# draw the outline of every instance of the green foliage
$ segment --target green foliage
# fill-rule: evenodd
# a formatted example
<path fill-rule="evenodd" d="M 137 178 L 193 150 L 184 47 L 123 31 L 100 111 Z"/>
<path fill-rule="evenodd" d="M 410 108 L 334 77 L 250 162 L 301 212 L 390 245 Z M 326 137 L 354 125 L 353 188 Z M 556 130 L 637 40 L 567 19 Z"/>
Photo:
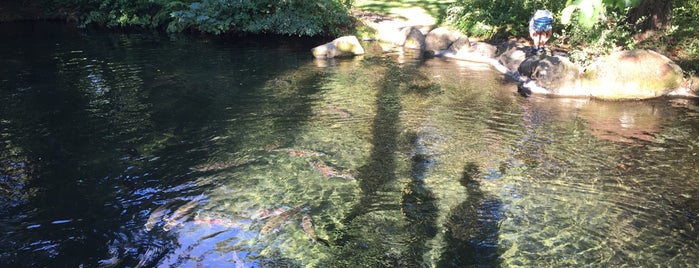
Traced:
<path fill-rule="evenodd" d="M 599 20 L 605 18 L 608 12 L 618 12 L 624 10 L 629 7 L 632 7 L 638 4 L 639 0 L 568 0 L 567 6 L 562 11 L 561 22 L 568 25 L 571 20 L 572 15 L 575 10 L 580 10 L 581 14 L 578 14 L 578 23 L 585 27 L 590 28 L 594 26 Z"/>
<path fill-rule="evenodd" d="M 556 15 L 558 11 L 562 10 L 564 6 L 563 1 L 551 0 L 459 0 L 447 10 L 447 22 L 457 27 L 465 33 L 472 36 L 488 39 L 513 36 L 528 36 L 528 22 L 536 10 L 541 9 L 547 9 L 551 11 Z"/>
<path fill-rule="evenodd" d="M 174 19 L 168 26 L 168 31 L 179 31 L 190 28 L 206 32 L 218 34 L 223 32 L 236 31 L 255 33 L 269 33 L 293 35 L 304 35 L 311 36 L 326 33 L 337 34 L 337 30 L 352 24 L 345 6 L 340 1 L 324 0 L 319 1 L 307 0 L 289 0 L 285 1 L 269 0 L 256 1 L 246 0 L 205 0 L 198 2 L 193 2 L 185 9 L 170 13 Z"/>
<path fill-rule="evenodd" d="M 632 38 L 632 34 L 631 25 L 625 24 L 625 16 L 620 13 L 613 12 L 606 15 L 606 21 L 603 23 L 596 23 L 589 26 L 583 23 L 564 25 L 560 31 L 554 34 L 559 43 L 565 43 L 571 47 L 570 56 L 572 61 L 577 62 L 584 66 L 589 64 L 592 59 L 600 55 L 606 55 L 616 49 L 633 49 L 635 45 Z M 575 12 L 571 17 L 578 20 L 577 16 L 586 16 Z"/>
<path fill-rule="evenodd" d="M 347 11 L 352 1 L 342 0 L 215 0 L 183 0 L 179 1 L 159 0 L 45 0 L 48 9 L 80 14 L 80 21 L 83 26 L 91 24 L 103 25 L 111 27 L 128 27 L 132 26 L 153 28 L 162 27 L 173 33 L 188 30 L 195 30 L 208 33 L 219 34 L 229 32 L 267 33 L 291 35 L 299 35 L 338 34 L 342 31 L 348 31 L 353 23 Z"/>
<path fill-rule="evenodd" d="M 633 48 L 633 25 L 626 23 L 626 16 L 628 9 L 628 5 L 638 2 L 638 0 L 569 0 L 569 2 L 552 0 L 515 0 L 511 1 L 499 0 L 461 0 L 449 9 L 449 21 L 468 35 L 488 39 L 503 37 L 522 37 L 529 38 L 528 29 L 528 21 L 537 9 L 549 9 L 554 15 L 554 36 L 552 43 L 571 47 L 570 55 L 572 60 L 585 64 L 592 58 L 599 55 L 607 54 L 617 48 Z"/>
<path fill-rule="evenodd" d="M 672 25 L 668 31 L 668 36 L 676 43 L 670 44 L 682 48 L 682 56 L 696 60 L 699 60 L 699 39 L 696 38 L 696 34 L 699 30 L 699 20 L 695 14 L 699 14 L 699 1 L 689 0 L 676 0 L 673 11 Z"/>

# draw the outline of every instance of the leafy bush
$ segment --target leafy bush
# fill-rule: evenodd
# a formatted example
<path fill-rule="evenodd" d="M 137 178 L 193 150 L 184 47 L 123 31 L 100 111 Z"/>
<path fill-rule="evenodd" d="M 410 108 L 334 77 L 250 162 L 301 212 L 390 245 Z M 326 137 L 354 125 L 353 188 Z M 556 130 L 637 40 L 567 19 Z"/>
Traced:
<path fill-rule="evenodd" d="M 584 24 L 574 24 L 563 25 L 559 32 L 553 33 L 558 43 L 565 44 L 571 48 L 570 55 L 572 61 L 577 62 L 584 66 L 588 64 L 595 57 L 608 54 L 615 50 L 634 48 L 632 25 L 624 23 L 626 17 L 619 13 L 614 12 L 606 14 L 604 23 L 599 23 L 591 24 L 589 27 Z M 573 18 L 577 19 L 582 15 L 575 11 Z"/>
<path fill-rule="evenodd" d="M 673 39 L 676 43 L 669 45 L 674 45 L 683 49 L 681 57 L 682 56 L 695 59 L 699 59 L 699 39 L 696 38 L 696 34 L 699 29 L 699 20 L 695 14 L 699 14 L 699 1 L 691 0 L 674 0 L 674 6 L 671 27 L 667 33 L 672 41 Z"/>
<path fill-rule="evenodd" d="M 172 33 L 191 29 L 214 34 L 229 32 L 269 33 L 277 34 L 298 35 L 338 34 L 342 31 L 348 31 L 352 24 L 348 11 L 351 0 L 283 0 L 183 0 L 179 1 L 159 0 L 44 0 L 44 6 L 58 13 L 69 13 L 80 14 L 79 20 L 83 26 L 91 24 L 103 25 L 111 27 L 163 27 Z"/>
<path fill-rule="evenodd" d="M 293 35 L 305 35 L 310 36 L 327 33 L 338 34 L 339 29 L 347 28 L 352 23 L 345 7 L 339 1 L 325 0 L 318 1 L 308 0 L 283 1 L 271 0 L 254 1 L 248 0 L 202 0 L 204 1 L 190 3 L 187 8 L 172 12 L 173 21 L 167 27 L 168 31 L 181 31 L 185 29 L 195 29 L 205 32 L 217 34 L 232 31 L 255 33 L 269 33 Z"/>
<path fill-rule="evenodd" d="M 506 38 L 511 36 L 524 37 L 528 37 L 528 24 L 531 17 L 537 9 L 547 9 L 553 12 L 555 17 L 558 11 L 564 9 L 564 1 L 554 0 L 458 0 L 447 11 L 447 22 L 457 27 L 465 33 L 469 35 L 485 39 L 495 39 Z M 557 27 L 559 20 L 554 18 L 554 29 Z"/>
<path fill-rule="evenodd" d="M 617 48 L 632 48 L 634 44 L 632 37 L 634 27 L 626 22 L 627 8 L 622 0 L 581 0 L 571 1 L 547 0 L 514 0 L 510 1 L 502 0 L 461 0 L 449 9 L 448 20 L 468 35 L 493 40 L 499 40 L 511 37 L 520 37 L 529 38 L 528 27 L 529 20 L 535 11 L 539 9 L 548 9 L 554 14 L 554 36 L 551 43 L 570 47 L 570 53 L 571 59 L 584 65 L 596 56 L 606 54 Z M 574 22 L 562 24 L 563 20 Z"/>

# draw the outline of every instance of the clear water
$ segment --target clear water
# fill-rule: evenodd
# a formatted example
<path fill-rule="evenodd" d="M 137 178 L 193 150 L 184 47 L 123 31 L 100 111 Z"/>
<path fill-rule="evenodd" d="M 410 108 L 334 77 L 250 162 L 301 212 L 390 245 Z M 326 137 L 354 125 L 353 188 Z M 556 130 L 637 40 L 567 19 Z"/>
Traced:
<path fill-rule="evenodd" d="M 312 60 L 309 49 L 324 40 L 244 38 L 214 39 L 145 33 L 109 33 L 80 30 L 54 23 L 0 23 L 0 142 L 0 267 L 305 267 L 577 267 L 656 266 L 693 267 L 699 264 L 699 140 L 699 107 L 695 101 L 662 99 L 639 102 L 602 102 L 589 100 L 517 96 L 516 87 L 487 66 L 435 59 L 417 60 L 408 54 L 384 53 L 375 44 L 366 44 L 369 52 L 365 57 L 328 61 Z M 311 219 L 318 242 L 313 242 L 305 232 L 304 215 Z"/>

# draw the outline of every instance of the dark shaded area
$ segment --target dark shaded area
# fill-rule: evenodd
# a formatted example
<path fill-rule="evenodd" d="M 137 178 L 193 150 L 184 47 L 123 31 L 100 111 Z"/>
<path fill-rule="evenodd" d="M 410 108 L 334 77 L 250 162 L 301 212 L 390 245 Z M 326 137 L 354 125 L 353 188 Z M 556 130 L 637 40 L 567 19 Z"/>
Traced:
<path fill-rule="evenodd" d="M 247 98 L 254 97 L 266 81 L 309 60 L 297 58 L 293 47 L 285 45 L 283 40 L 253 38 L 244 42 L 227 43 L 219 40 L 200 41 L 181 36 L 162 37 L 151 33 L 108 34 L 77 30 L 73 27 L 55 23 L 24 22 L 0 24 L 0 31 L 6 39 L 0 45 L 0 84 L 1 140 L 9 149 L 0 154 L 2 165 L 15 167 L 6 187 L 14 191 L 13 195 L 2 195 L 8 202 L 0 206 L 0 267 L 82 266 L 94 267 L 112 257 L 117 257 L 123 265 L 136 266 L 146 255 L 145 264 L 157 263 L 166 253 L 172 239 L 142 231 L 149 212 L 158 206 L 173 200 L 180 203 L 207 190 L 211 185 L 192 184 L 197 177 L 189 168 L 216 157 L 218 144 L 211 142 L 212 135 L 229 132 L 231 123 L 226 120 L 240 114 L 255 113 L 277 115 L 270 124 L 269 137 L 290 137 L 286 142 L 293 141 L 293 128 L 303 125 L 311 113 L 308 95 L 316 94 L 321 88 L 309 86 L 285 99 L 268 100 L 269 106 L 243 102 Z M 225 143 L 232 153 L 252 142 L 264 143 L 268 137 L 259 137 L 254 141 L 233 138 Z M 318 76 L 310 75 L 296 81 L 302 85 L 317 84 Z M 239 131 L 244 132 L 257 122 L 241 122 Z M 254 55 L 262 49 L 267 53 L 264 61 Z M 246 62 L 254 68 L 230 70 Z"/>
<path fill-rule="evenodd" d="M 503 219 L 502 203 L 499 199 L 484 193 L 480 190 L 480 185 L 476 178 L 479 174 L 479 167 L 474 163 L 468 163 L 464 168 L 463 175 L 459 182 L 467 189 L 468 197 L 464 202 L 454 208 L 450 212 L 448 221 L 445 226 L 447 230 L 445 236 L 446 244 L 445 251 L 438 263 L 438 267 L 498 267 L 500 263 L 498 243 L 499 222 Z"/>
<path fill-rule="evenodd" d="M 411 252 L 415 253 L 414 258 L 420 260 L 423 253 L 429 250 L 428 244 L 425 242 L 434 237 L 438 231 L 436 224 L 438 213 L 437 201 L 431 189 L 426 186 L 424 180 L 429 174 L 429 170 L 437 163 L 434 154 L 425 149 L 422 144 L 420 134 L 416 133 L 411 135 L 411 143 L 417 149 L 412 158 L 411 173 L 411 181 L 406 184 L 401 192 L 403 193 L 401 202 L 403 214 L 410 223 L 410 232 L 414 234 L 416 242 L 411 244 Z"/>
<path fill-rule="evenodd" d="M 627 16 L 627 23 L 636 26 L 638 31 L 659 30 L 663 30 L 670 26 L 673 4 L 673 0 L 640 0 L 638 4 L 630 9 L 629 10 Z"/>
<path fill-rule="evenodd" d="M 401 109 L 399 87 L 402 69 L 388 59 L 375 57 L 366 59 L 361 64 L 386 64 L 388 69 L 377 89 L 376 104 L 377 109 L 372 126 L 373 145 L 368 164 L 359 168 L 357 177 L 359 181 L 359 186 L 363 193 L 362 198 L 347 216 L 344 221 L 350 224 L 356 218 L 368 213 L 379 211 L 395 211 L 400 210 L 400 206 L 393 200 L 386 200 L 381 192 L 396 191 L 388 185 L 396 180 L 397 165 L 395 161 L 395 153 L 398 149 L 399 123 L 399 117 Z M 359 240 L 346 230 L 336 230 L 340 232 L 336 244 L 345 245 L 351 241 Z M 388 256 L 386 262 L 396 264 L 399 259 Z M 386 245 L 366 245 L 363 247 L 386 247 Z M 384 252 L 389 250 L 385 248 Z"/>
<path fill-rule="evenodd" d="M 32 20 L 43 19 L 47 17 L 42 10 L 40 3 L 40 1 L 32 0 L 4 0 L 0 6 L 0 22 L 5 22 L 23 20 Z"/>

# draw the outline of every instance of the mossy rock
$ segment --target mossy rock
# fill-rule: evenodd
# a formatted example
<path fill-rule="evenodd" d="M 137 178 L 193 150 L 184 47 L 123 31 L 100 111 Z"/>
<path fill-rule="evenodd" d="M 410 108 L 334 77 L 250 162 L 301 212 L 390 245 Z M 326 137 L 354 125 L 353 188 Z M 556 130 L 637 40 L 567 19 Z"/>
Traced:
<path fill-rule="evenodd" d="M 648 99 L 665 95 L 678 88 L 682 84 L 683 73 L 680 67 L 665 56 L 650 50 L 621 51 L 601 58 L 591 65 L 583 75 L 582 86 L 588 89 L 592 97 L 609 100 L 642 99 Z"/>

